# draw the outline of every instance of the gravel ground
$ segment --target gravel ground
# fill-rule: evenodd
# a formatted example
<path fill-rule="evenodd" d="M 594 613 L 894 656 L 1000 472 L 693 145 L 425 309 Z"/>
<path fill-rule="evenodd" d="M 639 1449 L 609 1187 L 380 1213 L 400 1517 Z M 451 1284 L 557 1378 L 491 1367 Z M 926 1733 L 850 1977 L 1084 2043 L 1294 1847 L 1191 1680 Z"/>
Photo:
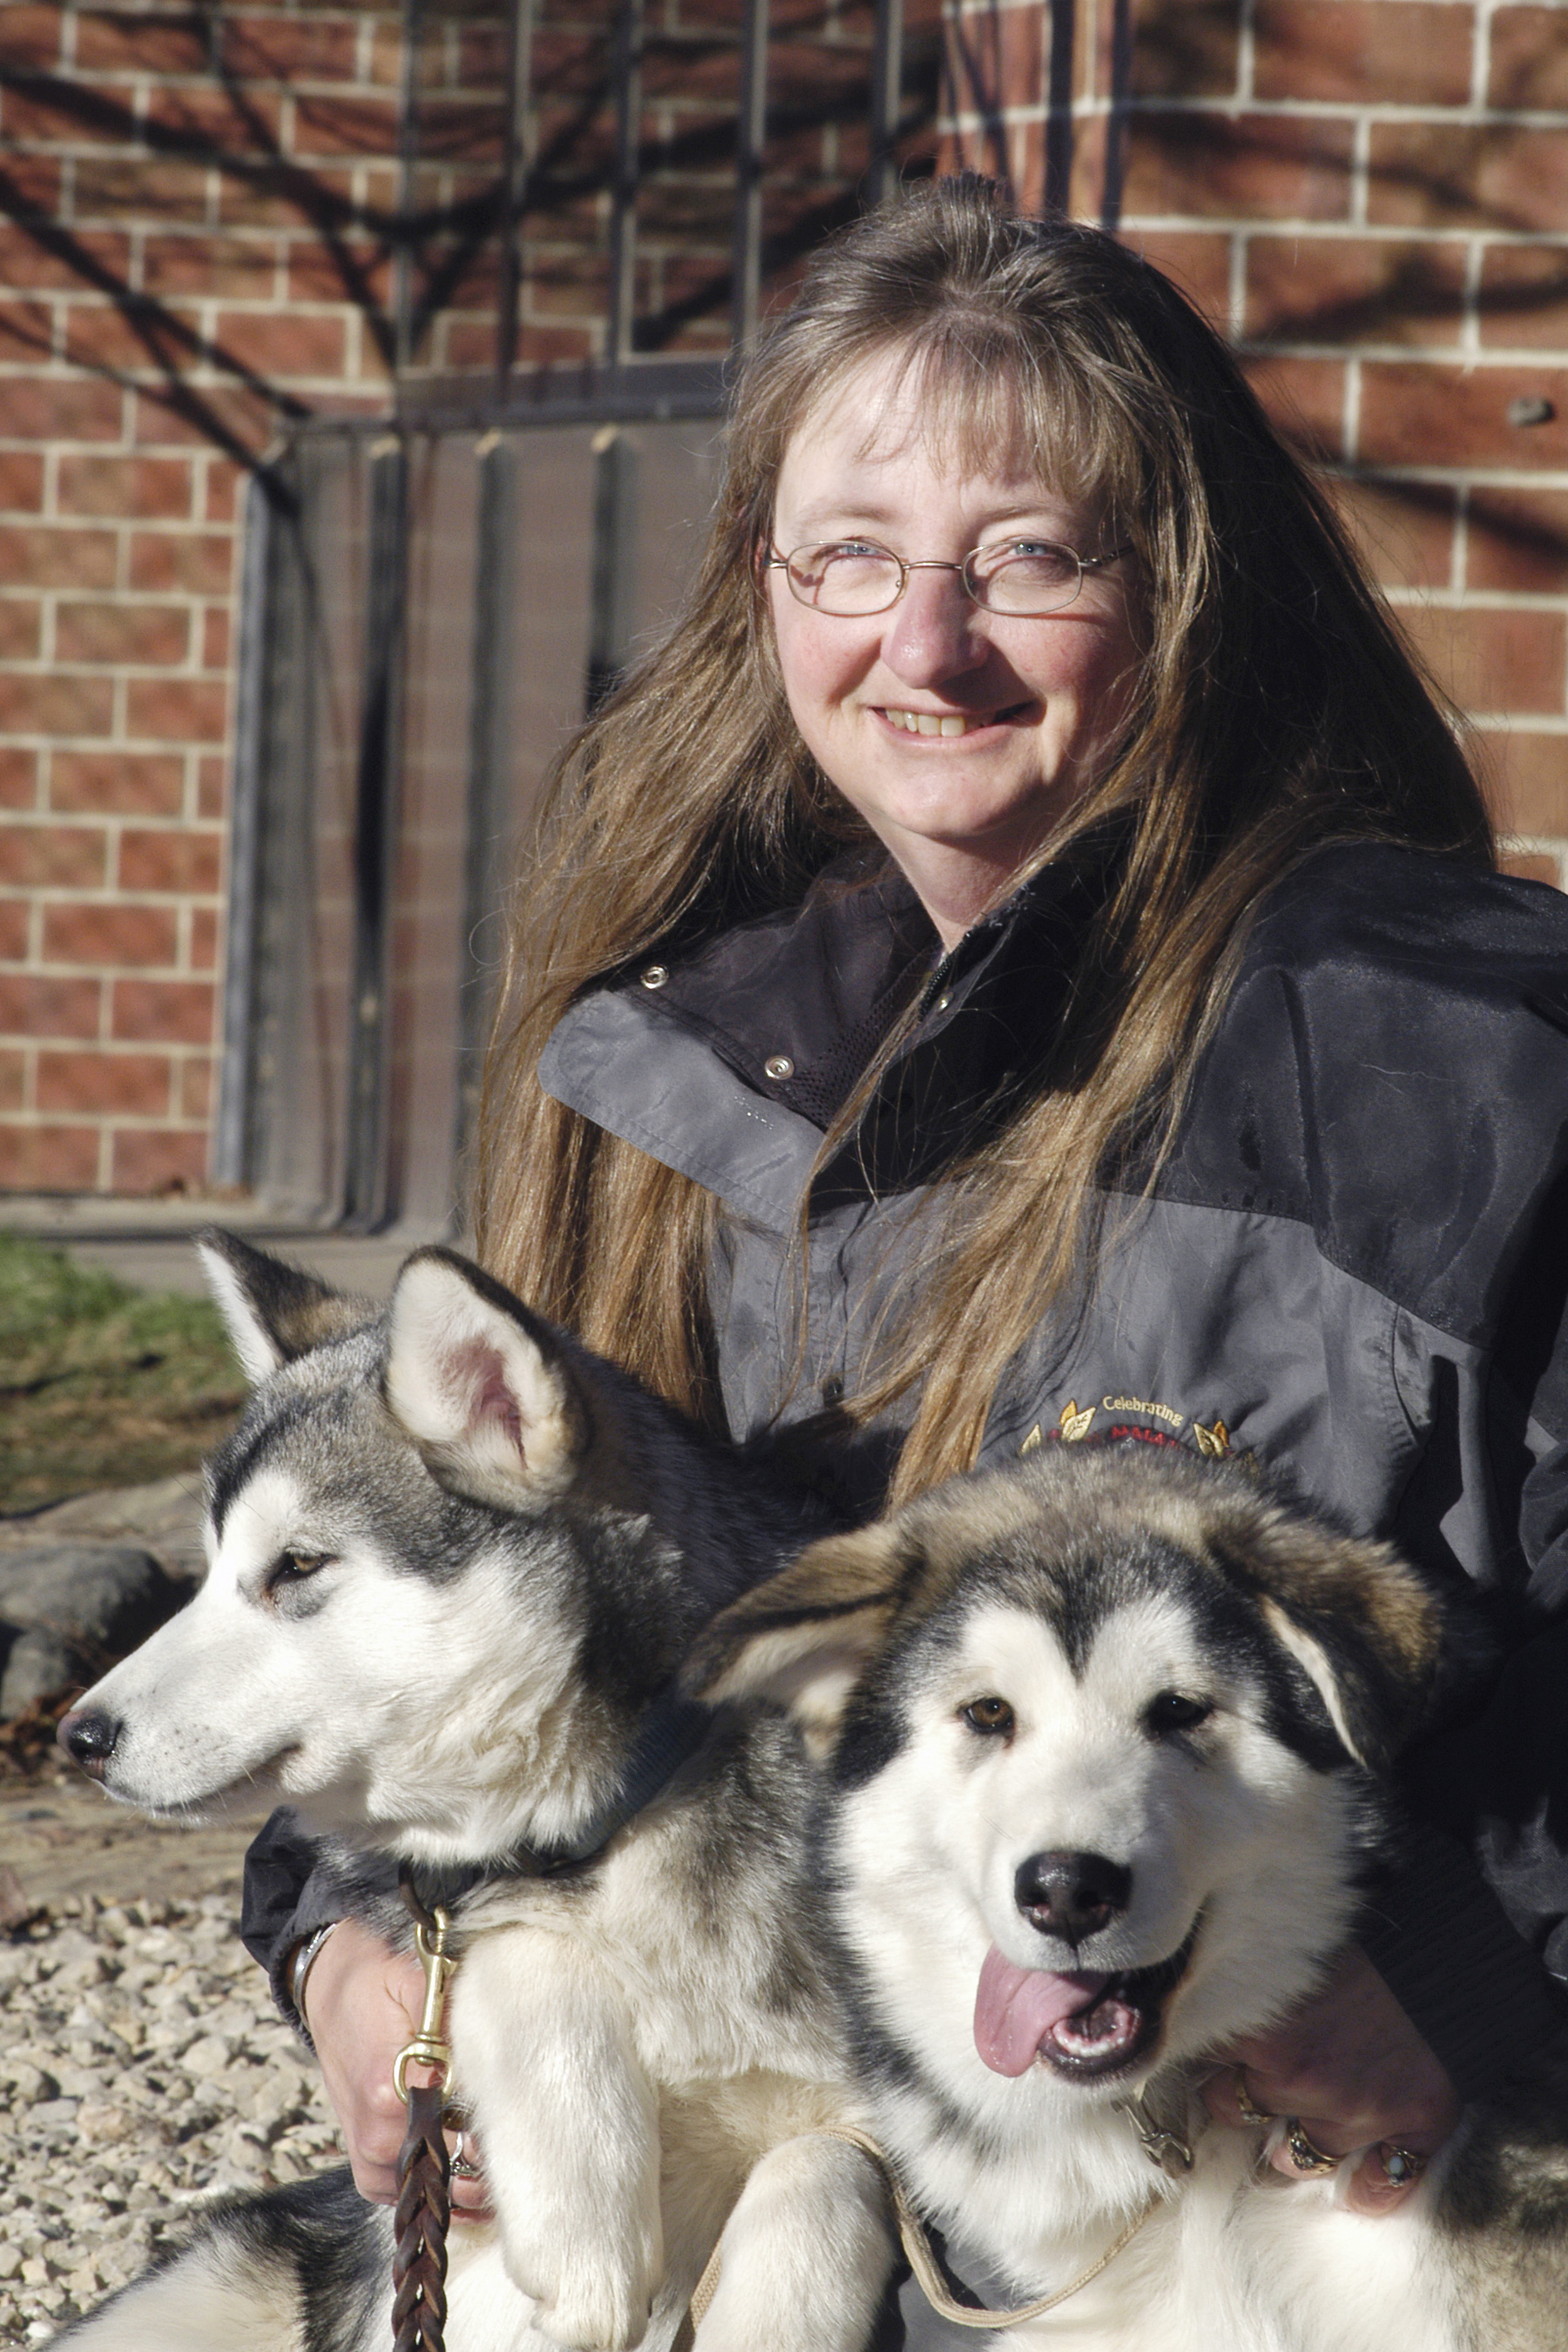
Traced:
<path fill-rule="evenodd" d="M 107 1904 L 91 1895 L 67 1898 L 51 1916 L 0 1944 L 0 2345 L 34 2345 L 136 2273 L 179 2218 L 224 2192 L 293 2180 L 340 2159 L 312 2060 L 272 2009 L 264 1980 L 237 1940 L 232 1898 L 220 1893 L 194 1902 Z"/>
<path fill-rule="evenodd" d="M 139 2272 L 165 2232 L 217 2194 L 295 2179 L 342 2159 L 311 2057 L 276 2014 L 264 1979 L 237 1939 L 239 1874 L 244 1849 L 260 1817 L 194 1832 L 154 1827 L 121 1807 L 48 1752 L 53 1717 L 8 1726 L 0 1738 L 0 2347 L 35 2345 Z M 197 1482 L 183 1478 L 81 1497 L 26 1518 L 0 1518 L 0 1552 L 45 1540 L 142 1543 L 177 1577 L 194 1580 L 201 1563 Z"/>

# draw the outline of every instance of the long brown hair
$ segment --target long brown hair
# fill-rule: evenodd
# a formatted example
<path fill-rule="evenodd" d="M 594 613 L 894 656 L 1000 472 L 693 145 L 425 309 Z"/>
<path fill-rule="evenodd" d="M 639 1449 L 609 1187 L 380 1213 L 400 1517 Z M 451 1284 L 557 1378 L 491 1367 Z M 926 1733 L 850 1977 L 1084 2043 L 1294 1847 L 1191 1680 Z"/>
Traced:
<path fill-rule="evenodd" d="M 1273 430 L 1225 346 L 1159 271 L 1098 230 L 1016 216 L 989 184 L 967 176 L 928 184 L 851 227 L 823 250 L 796 303 L 765 335 L 737 382 L 723 485 L 703 566 L 675 629 L 563 754 L 513 929 L 512 966 L 488 1073 L 477 1195 L 480 1251 L 522 1293 L 689 1410 L 718 1418 L 704 1283 L 717 1209 L 702 1189 L 544 1096 L 534 1071 L 545 1038 L 577 993 L 660 942 L 709 936 L 746 915 L 795 902 L 825 863 L 864 830 L 794 730 L 775 662 L 756 569 L 784 449 L 810 411 L 870 358 L 900 352 L 956 463 L 991 471 L 1000 448 L 1049 486 L 1092 503 L 1135 552 L 1146 616 L 1147 656 L 1119 751 L 1039 855 L 1043 863 L 1119 813 L 1126 847 L 1073 981 L 1074 1037 L 1049 1086 L 934 1187 L 917 1294 L 891 1306 L 849 1412 L 912 1413 L 895 1489 L 906 1495 L 972 1462 L 1003 1367 L 1091 1256 L 1100 1208 L 1136 1152 L 1145 1171 L 1170 1141 L 1195 1060 L 1222 1007 L 1246 925 L 1260 897 L 1307 854 L 1330 843 L 1377 839 L 1489 864 L 1491 830 L 1454 730 L 1351 551 L 1331 508 Z M 869 1076 L 826 1148 L 854 1120 Z"/>

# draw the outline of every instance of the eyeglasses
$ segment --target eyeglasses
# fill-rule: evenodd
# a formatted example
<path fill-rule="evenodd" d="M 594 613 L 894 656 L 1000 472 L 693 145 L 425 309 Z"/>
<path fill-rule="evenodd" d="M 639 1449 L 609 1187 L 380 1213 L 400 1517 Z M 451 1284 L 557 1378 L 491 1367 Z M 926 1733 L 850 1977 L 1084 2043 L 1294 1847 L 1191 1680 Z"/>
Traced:
<path fill-rule="evenodd" d="M 1131 551 L 1128 542 L 1100 555 L 1082 556 L 1068 546 L 1033 539 L 1001 541 L 971 551 L 960 562 L 905 559 L 869 541 L 849 541 L 798 547 L 786 555 L 764 557 L 762 569 L 784 569 L 792 593 L 803 604 L 834 617 L 865 617 L 889 610 L 900 601 L 915 569 L 940 569 L 958 572 L 966 595 L 982 609 L 1006 617 L 1041 617 L 1066 608 L 1078 598 L 1085 577 Z"/>

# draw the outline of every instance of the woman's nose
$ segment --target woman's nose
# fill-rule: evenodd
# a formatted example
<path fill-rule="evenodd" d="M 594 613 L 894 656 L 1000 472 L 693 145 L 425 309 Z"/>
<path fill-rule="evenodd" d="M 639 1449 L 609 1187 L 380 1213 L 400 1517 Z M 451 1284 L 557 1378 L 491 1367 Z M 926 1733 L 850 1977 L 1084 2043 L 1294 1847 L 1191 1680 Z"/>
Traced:
<path fill-rule="evenodd" d="M 882 645 L 882 659 L 907 685 L 930 687 L 952 675 L 977 667 L 986 657 L 988 647 L 982 614 L 965 590 L 957 566 L 911 569 L 902 598 L 889 612 Z"/>

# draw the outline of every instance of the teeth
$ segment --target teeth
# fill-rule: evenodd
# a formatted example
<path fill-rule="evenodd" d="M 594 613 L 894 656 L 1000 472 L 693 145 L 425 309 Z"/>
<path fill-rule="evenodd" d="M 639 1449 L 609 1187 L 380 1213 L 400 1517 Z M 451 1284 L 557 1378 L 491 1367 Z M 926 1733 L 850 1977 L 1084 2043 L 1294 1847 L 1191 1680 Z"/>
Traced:
<path fill-rule="evenodd" d="M 972 719 L 961 714 L 940 714 L 887 708 L 883 714 L 892 723 L 907 731 L 923 736 L 961 737 L 973 727 L 985 723 L 978 719 Z"/>

